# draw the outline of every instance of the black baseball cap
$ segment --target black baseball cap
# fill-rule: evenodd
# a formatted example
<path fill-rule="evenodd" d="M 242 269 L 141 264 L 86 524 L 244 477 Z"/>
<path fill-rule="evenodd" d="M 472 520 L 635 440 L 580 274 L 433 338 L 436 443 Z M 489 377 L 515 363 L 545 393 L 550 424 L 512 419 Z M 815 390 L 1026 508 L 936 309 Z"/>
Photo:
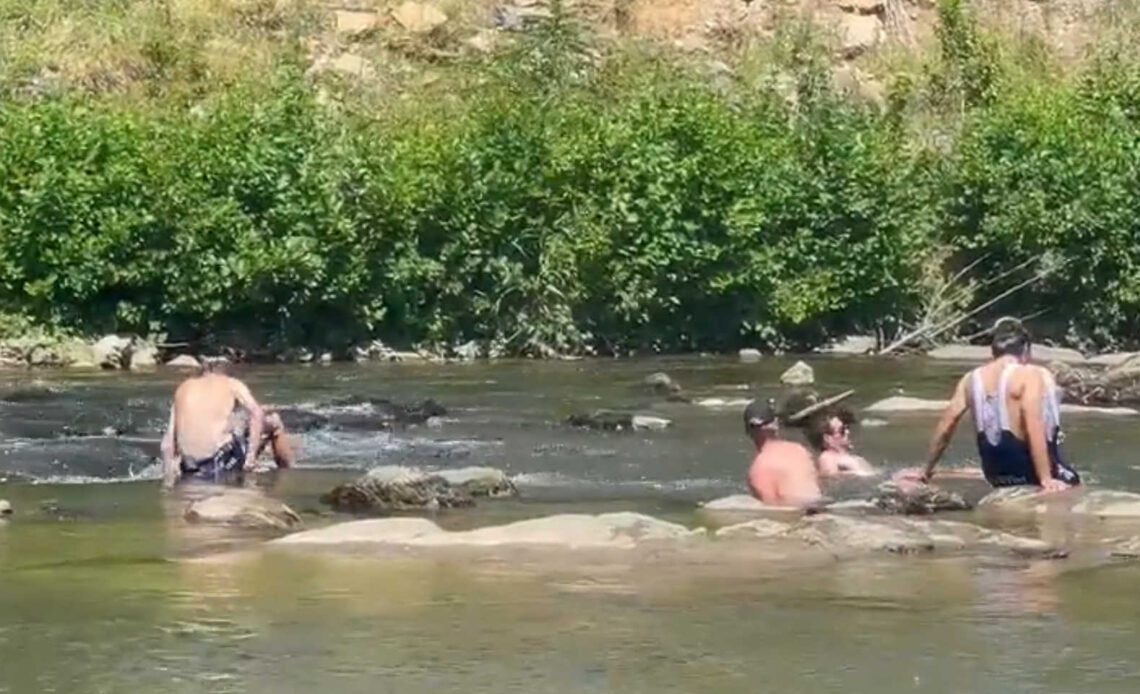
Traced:
<path fill-rule="evenodd" d="M 746 431 L 756 427 L 766 426 L 775 422 L 778 416 L 776 410 L 774 400 L 770 398 L 765 401 L 757 400 L 751 401 L 746 407 L 744 411 L 744 420 Z"/>

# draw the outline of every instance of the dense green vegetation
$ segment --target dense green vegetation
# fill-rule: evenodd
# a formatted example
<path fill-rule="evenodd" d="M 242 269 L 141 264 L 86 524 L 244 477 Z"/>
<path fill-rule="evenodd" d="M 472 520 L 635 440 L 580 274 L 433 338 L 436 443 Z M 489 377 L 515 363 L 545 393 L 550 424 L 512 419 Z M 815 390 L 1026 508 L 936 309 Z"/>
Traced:
<path fill-rule="evenodd" d="M 994 309 L 1022 313 L 1046 311 L 1036 324 L 1076 344 L 1134 343 L 1140 316 L 1140 63 L 1126 45 L 1108 45 L 1079 67 L 1061 72 L 1021 51 L 1001 51 L 956 0 L 945 1 L 939 52 L 893 82 L 881 108 L 834 89 L 827 55 L 806 27 L 791 24 L 765 52 L 763 67 L 718 80 L 702 65 L 647 47 L 600 45 L 560 11 L 498 58 L 465 62 L 454 69 L 476 77 L 384 103 L 364 91 L 315 85 L 299 52 L 281 50 L 272 71 L 211 88 L 157 88 L 187 65 L 157 47 L 144 95 L 69 88 L 33 94 L 11 79 L 0 107 L 0 324 L 91 333 L 114 330 L 250 344 L 341 347 L 370 338 L 446 345 L 479 338 L 515 354 L 655 347 L 668 350 L 804 346 L 847 331 L 881 328 L 891 334 L 920 320 L 933 294 L 960 268 L 980 259 L 971 276 L 991 276 L 1036 258 L 1043 280 Z M 966 288 L 956 295 L 960 309 L 985 297 Z"/>

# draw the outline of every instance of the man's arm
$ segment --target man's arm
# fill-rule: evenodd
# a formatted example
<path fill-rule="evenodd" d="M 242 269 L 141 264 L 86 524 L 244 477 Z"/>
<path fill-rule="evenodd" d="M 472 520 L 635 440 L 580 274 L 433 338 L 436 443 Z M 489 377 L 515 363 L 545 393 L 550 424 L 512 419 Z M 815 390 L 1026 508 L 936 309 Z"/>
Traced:
<path fill-rule="evenodd" d="M 172 403 L 168 424 L 160 445 L 160 450 L 162 466 L 162 486 L 166 489 L 172 488 L 177 480 L 179 471 L 175 447 L 175 413 L 174 406 Z"/>
<path fill-rule="evenodd" d="M 264 428 L 265 418 L 264 412 L 246 385 L 237 379 L 231 378 L 230 381 L 234 396 L 238 403 L 246 409 L 249 414 L 249 436 L 244 469 L 249 470 L 254 469 L 261 446 L 261 441 Z"/>
<path fill-rule="evenodd" d="M 968 376 L 963 376 L 956 388 L 950 402 L 944 410 L 940 420 L 937 425 L 931 440 L 928 458 L 922 476 L 923 481 L 929 481 L 933 475 L 934 469 L 944 453 L 952 438 L 961 419 L 968 409 L 968 401 L 966 387 Z"/>
<path fill-rule="evenodd" d="M 1043 405 L 1045 393 L 1044 375 L 1036 368 L 1022 369 L 1029 372 L 1023 386 L 1020 401 L 1027 442 L 1034 468 L 1042 488 L 1048 492 L 1064 490 L 1068 487 L 1063 482 L 1054 479 L 1048 453 L 1044 419 Z"/>

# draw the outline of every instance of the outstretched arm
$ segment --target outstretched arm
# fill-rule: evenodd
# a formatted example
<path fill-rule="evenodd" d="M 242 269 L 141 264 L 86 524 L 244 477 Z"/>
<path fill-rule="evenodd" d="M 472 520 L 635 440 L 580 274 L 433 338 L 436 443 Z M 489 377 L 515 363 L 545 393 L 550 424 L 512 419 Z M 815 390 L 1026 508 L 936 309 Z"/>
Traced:
<path fill-rule="evenodd" d="M 178 479 L 178 462 L 175 447 L 175 420 L 174 407 L 172 403 L 168 424 L 160 445 L 160 450 L 162 466 L 162 485 L 164 489 L 172 488 Z"/>
<path fill-rule="evenodd" d="M 932 437 L 930 444 L 928 459 L 923 472 L 922 479 L 927 482 L 932 478 L 934 470 L 949 444 L 961 419 L 968 409 L 967 386 L 967 377 L 964 376 L 958 383 L 950 402 L 944 410 Z"/>

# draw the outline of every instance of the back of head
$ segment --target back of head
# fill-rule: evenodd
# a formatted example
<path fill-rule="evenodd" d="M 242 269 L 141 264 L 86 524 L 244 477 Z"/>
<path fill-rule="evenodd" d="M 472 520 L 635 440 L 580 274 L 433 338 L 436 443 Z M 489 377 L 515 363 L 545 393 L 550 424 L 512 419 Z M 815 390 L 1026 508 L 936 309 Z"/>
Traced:
<path fill-rule="evenodd" d="M 753 400 L 746 406 L 743 416 L 746 436 L 754 437 L 759 430 L 776 425 L 777 415 L 774 400 L 769 398 L 765 401 Z"/>
<path fill-rule="evenodd" d="M 1027 356 L 1030 346 L 1030 337 L 1029 333 L 1020 320 L 1010 317 L 1005 317 L 996 321 L 991 331 L 991 351 L 994 358 L 1005 356 L 1011 356 L 1021 358 Z"/>

